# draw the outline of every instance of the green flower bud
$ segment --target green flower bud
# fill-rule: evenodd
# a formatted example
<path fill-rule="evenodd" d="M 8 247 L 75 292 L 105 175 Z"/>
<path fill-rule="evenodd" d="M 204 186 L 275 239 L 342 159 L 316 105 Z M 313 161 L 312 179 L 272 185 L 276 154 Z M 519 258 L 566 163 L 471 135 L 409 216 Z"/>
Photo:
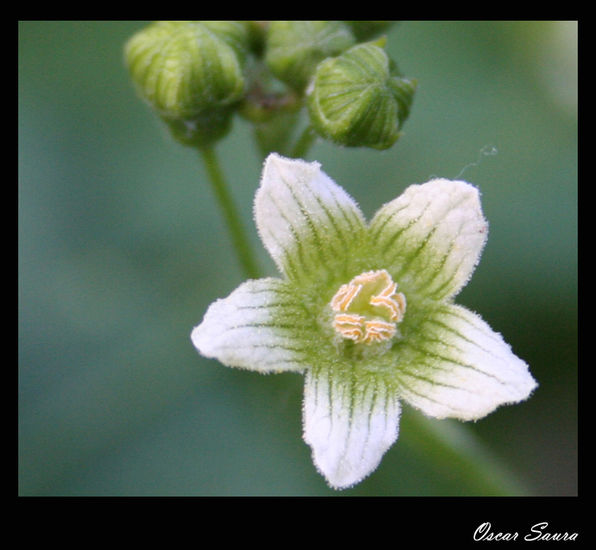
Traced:
<path fill-rule="evenodd" d="M 303 90 L 310 80 L 318 63 L 328 57 L 337 55 L 355 44 L 355 39 L 348 25 L 339 21 L 273 21 L 268 24 L 266 44 L 265 60 L 272 73 L 280 80 L 296 90 Z"/>
<path fill-rule="evenodd" d="M 150 25 L 133 36 L 125 46 L 125 60 L 133 80 L 140 94 L 172 128 L 186 130 L 174 132 L 175 137 L 186 136 L 182 142 L 196 144 L 208 143 L 223 136 L 227 130 L 231 113 L 230 106 L 242 98 L 245 84 L 242 69 L 244 46 L 248 40 L 248 31 L 244 23 L 230 21 L 159 21 Z"/>
<path fill-rule="evenodd" d="M 308 108 L 312 125 L 321 136 L 338 144 L 348 146 L 363 146 L 379 149 L 387 149 L 399 138 L 401 126 L 409 114 L 417 82 L 400 76 L 395 65 L 390 59 L 383 48 L 384 40 L 356 45 L 338 57 L 325 60 L 318 65 L 313 81 L 307 92 L 308 96 Z"/>
<path fill-rule="evenodd" d="M 216 142 L 225 137 L 230 130 L 234 112 L 233 108 L 229 107 L 216 108 L 218 109 L 207 110 L 189 118 L 171 119 L 163 118 L 169 128 L 172 135 L 176 140 L 184 145 L 201 148 Z"/>
<path fill-rule="evenodd" d="M 396 23 L 396 21 L 345 21 L 350 27 L 357 41 L 360 42 L 366 41 L 376 37 L 387 31 L 389 27 Z"/>
<path fill-rule="evenodd" d="M 241 21 L 202 21 L 194 23 L 198 23 L 217 37 L 222 40 L 234 50 L 241 63 L 243 63 L 247 55 L 252 38 L 252 31 L 249 22 Z"/>

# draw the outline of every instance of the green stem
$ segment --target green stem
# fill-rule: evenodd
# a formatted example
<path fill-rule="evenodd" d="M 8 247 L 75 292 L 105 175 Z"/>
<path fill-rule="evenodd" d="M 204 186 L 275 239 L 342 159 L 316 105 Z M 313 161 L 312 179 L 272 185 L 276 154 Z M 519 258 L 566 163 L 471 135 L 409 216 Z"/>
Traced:
<path fill-rule="evenodd" d="M 238 259 L 245 273 L 248 278 L 259 278 L 259 270 L 249 242 L 242 226 L 240 216 L 234 204 L 220 166 L 218 158 L 213 147 L 207 147 L 200 149 L 203 162 L 207 171 L 210 183 L 220 209 L 228 228 L 234 249 L 235 249 Z"/>
<path fill-rule="evenodd" d="M 292 158 L 305 158 L 308 152 L 314 143 L 317 137 L 317 135 L 312 126 L 308 125 L 303 131 L 301 135 L 294 146 L 292 153 Z"/>
<path fill-rule="evenodd" d="M 460 480 L 466 486 L 461 487 L 462 493 L 478 496 L 529 496 L 529 491 L 514 474 L 506 469 L 503 465 L 474 435 L 468 427 L 458 422 L 446 420 L 437 421 L 429 419 L 415 411 L 405 411 L 401 423 L 406 426 L 399 430 L 403 433 L 404 443 L 408 444 L 419 454 L 432 462 L 433 468 L 445 477 Z"/>

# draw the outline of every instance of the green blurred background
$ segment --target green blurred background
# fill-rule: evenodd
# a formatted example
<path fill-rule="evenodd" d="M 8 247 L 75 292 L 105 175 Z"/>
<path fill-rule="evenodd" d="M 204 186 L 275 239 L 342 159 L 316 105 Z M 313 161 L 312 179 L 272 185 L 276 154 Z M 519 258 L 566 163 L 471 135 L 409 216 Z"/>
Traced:
<path fill-rule="evenodd" d="M 21 21 L 18 28 L 19 220 L 19 495 L 479 495 L 479 489 L 418 446 L 405 417 L 400 437 L 374 474 L 355 488 L 339 493 L 330 490 L 315 469 L 301 434 L 302 377 L 291 374 L 266 376 L 230 369 L 197 355 L 188 336 L 213 300 L 226 295 L 243 280 L 196 152 L 175 144 L 157 119 L 135 95 L 123 64 L 123 44 L 147 22 Z M 319 142 L 308 155 L 358 200 L 367 217 L 410 184 L 426 182 L 431 176 L 462 177 L 480 186 L 491 235 L 475 276 L 456 301 L 480 313 L 529 364 L 541 387 L 523 404 L 501 408 L 485 419 L 466 426 L 494 456 L 523 481 L 531 495 L 577 495 L 577 24 L 573 22 L 402 22 L 388 32 L 388 50 L 405 74 L 418 79 L 419 87 L 403 138 L 387 152 L 338 148 Z M 240 120 L 218 149 L 249 234 L 269 275 L 275 270 L 258 242 L 252 218 L 252 199 L 260 177 L 260 162 L 247 125 Z"/>

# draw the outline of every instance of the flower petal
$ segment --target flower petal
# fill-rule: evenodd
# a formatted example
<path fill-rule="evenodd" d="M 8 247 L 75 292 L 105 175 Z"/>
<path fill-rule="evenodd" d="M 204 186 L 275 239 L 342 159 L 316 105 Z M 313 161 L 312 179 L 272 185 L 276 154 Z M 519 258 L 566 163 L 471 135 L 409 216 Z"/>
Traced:
<path fill-rule="evenodd" d="M 430 416 L 438 418 L 453 417 L 465 420 L 473 420 L 483 417 L 501 405 L 518 402 L 528 398 L 537 385 L 524 362 L 512 353 L 510 346 L 477 315 L 460 306 L 445 303 L 419 326 L 419 338 L 408 339 L 399 346 L 400 362 L 398 378 L 402 397 L 412 405 Z"/>
<path fill-rule="evenodd" d="M 344 374 L 338 376 L 332 369 L 310 369 L 306 375 L 303 416 L 305 441 L 311 446 L 315 465 L 332 487 L 339 489 L 354 485 L 375 470 L 384 454 L 397 438 L 400 410 L 397 394 L 388 393 L 383 383 L 371 377 L 366 383 L 355 383 L 351 377 Z"/>
<path fill-rule="evenodd" d="M 466 284 L 478 262 L 487 237 L 487 223 L 482 213 L 478 189 L 466 182 L 437 179 L 421 185 L 413 185 L 407 188 L 403 194 L 380 209 L 371 222 L 371 235 L 375 244 L 385 259 L 385 265 L 403 289 L 407 287 L 418 293 L 438 300 L 453 296 Z"/>
<path fill-rule="evenodd" d="M 313 328 L 306 318 L 303 308 L 286 282 L 273 278 L 250 280 L 242 284 L 226 298 L 218 300 L 209 307 L 201 324 L 193 329 L 191 339 L 198 351 L 204 356 L 217 359 L 225 365 L 263 372 L 301 371 L 308 366 L 308 350 L 312 345 Z"/>
<path fill-rule="evenodd" d="M 288 159 L 273 153 L 266 158 L 260 187 L 255 198 L 255 219 L 260 236 L 266 248 L 282 273 L 295 281 L 305 276 L 310 279 L 317 277 L 318 270 L 325 269 L 332 273 L 341 262 L 347 261 L 350 249 L 356 246 L 365 229 L 364 219 L 355 201 L 320 169 L 319 163 Z"/>

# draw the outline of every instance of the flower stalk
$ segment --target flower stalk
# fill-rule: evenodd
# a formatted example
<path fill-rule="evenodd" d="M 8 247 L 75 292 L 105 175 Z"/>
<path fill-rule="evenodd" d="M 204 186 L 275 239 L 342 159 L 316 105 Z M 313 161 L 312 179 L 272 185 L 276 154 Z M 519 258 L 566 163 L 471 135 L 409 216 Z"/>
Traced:
<path fill-rule="evenodd" d="M 309 151 L 314 144 L 318 137 L 317 133 L 311 125 L 305 127 L 294 145 L 291 157 L 296 158 L 306 158 Z"/>
<path fill-rule="evenodd" d="M 530 496 L 530 490 L 515 474 L 505 467 L 502 461 L 488 448 L 477 437 L 468 427 L 459 423 L 443 421 L 437 422 L 425 417 L 416 411 L 406 410 L 402 416 L 403 442 L 420 456 L 432 462 L 432 468 L 445 478 L 453 478 L 463 483 L 462 494 L 477 496 Z"/>
<path fill-rule="evenodd" d="M 205 147 L 199 149 L 208 177 L 211 187 L 221 213 L 226 225 L 239 263 L 244 273 L 247 278 L 259 278 L 259 269 L 250 244 L 241 222 L 241 218 L 229 190 L 214 147 Z"/>

